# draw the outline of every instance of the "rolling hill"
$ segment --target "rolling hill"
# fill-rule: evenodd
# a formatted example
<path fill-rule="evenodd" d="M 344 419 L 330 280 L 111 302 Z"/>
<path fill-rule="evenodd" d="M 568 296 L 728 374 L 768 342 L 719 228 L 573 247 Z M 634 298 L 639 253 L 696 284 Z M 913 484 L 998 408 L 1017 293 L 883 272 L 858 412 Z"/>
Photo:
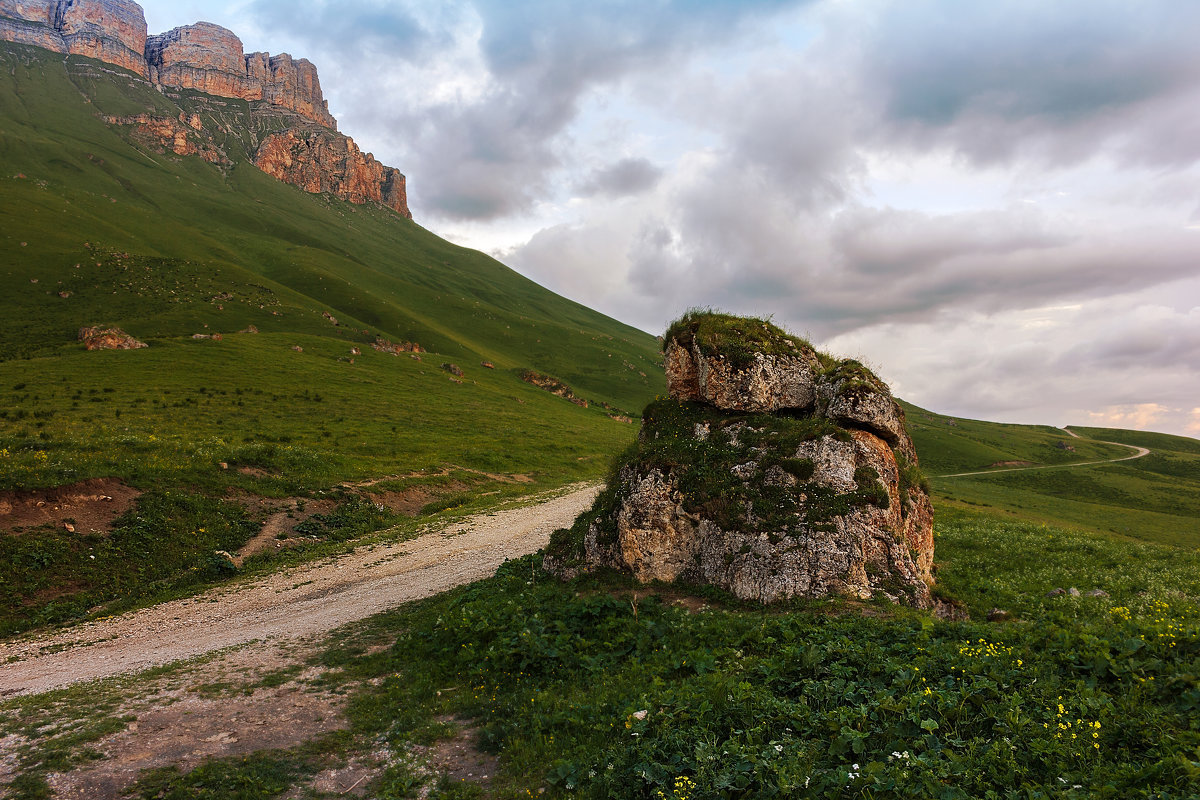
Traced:
<path fill-rule="evenodd" d="M 336 497 L 298 514 L 288 527 L 310 522 L 301 543 L 343 539 L 412 514 L 597 478 L 637 430 L 631 421 L 664 384 L 655 338 L 557 295 L 483 254 L 446 242 L 391 208 L 302 190 L 263 173 L 252 161 L 253 144 L 297 121 L 267 104 L 160 87 L 110 63 L 0 42 L 0 390 L 0 561 L 1 629 L 64 619 L 118 595 L 130 599 L 222 577 L 229 565 L 213 552 L 237 552 L 284 498 Z M 81 327 L 117 328 L 149 346 L 128 350 L 87 350 L 78 338 Z M 186 120 L 188 155 L 165 147 L 129 119 Z M 99 522 L 87 507 L 110 502 L 114 511 Z M 523 379 L 567 387 L 571 395 L 558 396 Z"/>
<path fill-rule="evenodd" d="M 469 430 L 474 441 L 462 458 L 475 468 L 537 470 L 547 425 L 593 455 L 632 433 L 600 410 L 635 414 L 662 384 L 654 338 L 553 294 L 481 253 L 454 246 L 383 206 L 357 205 L 283 184 L 254 167 L 237 136 L 243 125 L 261 124 L 247 103 L 182 91 L 177 101 L 107 64 L 12 44 L 0 45 L 0 185 L 0 265 L 7 290 L 0 298 L 0 386 L 10 409 L 24 409 L 35 421 L 2 429 L 9 454 L 26 452 L 31 438 L 52 445 L 72 437 L 111 454 L 108 442 L 124 437 L 241 441 L 285 437 L 343 466 L 344 477 L 426 466 L 420 439 Z M 150 110 L 164 116 L 204 115 L 204 125 L 231 132 L 223 145 L 229 165 L 154 151 L 103 119 Z M 86 353 L 76 339 L 81 326 L 116 326 L 151 346 L 142 351 Z M 557 378 L 594 406 L 590 410 L 566 403 L 519 380 L 526 369 Z M 415 343 L 429 353 L 420 361 L 371 349 L 376 341 Z M 297 386 L 321 394 L 324 403 L 310 416 L 301 400 L 291 408 Z M 452 385 L 438 364 L 454 363 L 466 372 L 466 383 Z M 27 484 L 30 474 L 10 470 L 0 482 L 10 487 Z M 181 403 L 194 407 L 182 424 L 172 410 Z M 79 402 L 95 391 L 104 396 L 99 406 Z"/>
<path fill-rule="evenodd" d="M 1200 441 L 1159 433 L 1071 426 L 1070 432 L 1046 426 L 1016 425 L 952 418 L 906 404 L 909 429 L 940 506 L 996 510 L 1014 518 L 1048 522 L 1122 538 L 1168 544 L 1195 550 L 1200 544 Z M 1137 446 L 1152 450 L 1144 458 L 1126 459 Z M 1075 466 L 1079 462 L 1127 459 L 1109 463 Z M 957 475 L 982 471 L 995 474 Z"/>

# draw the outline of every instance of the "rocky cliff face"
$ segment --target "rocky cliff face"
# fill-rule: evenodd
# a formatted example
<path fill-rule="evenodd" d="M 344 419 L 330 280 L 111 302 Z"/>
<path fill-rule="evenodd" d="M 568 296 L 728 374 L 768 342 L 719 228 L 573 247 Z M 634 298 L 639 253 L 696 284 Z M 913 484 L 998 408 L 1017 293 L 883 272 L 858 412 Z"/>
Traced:
<path fill-rule="evenodd" d="M 248 101 L 255 119 L 270 117 L 271 135 L 250 131 L 248 154 L 259 168 L 278 179 L 311 192 L 328 192 L 354 203 L 380 203 L 409 218 L 405 175 L 360 151 L 354 141 L 337 133 L 337 121 L 329 112 L 315 66 L 307 60 L 259 52 L 244 54 L 242 42 L 233 32 L 205 21 L 149 37 L 142 7 L 129 0 L 0 0 L 0 40 L 35 46 L 62 53 L 83 55 L 125 68 L 167 90 L 192 90 L 216 97 Z M 183 113 L 180 118 L 146 115 L 106 118 L 110 124 L 124 126 L 139 143 L 183 156 L 199 156 L 214 164 L 228 165 L 232 161 L 219 144 L 228 138 L 228 128 L 215 137 L 194 114 Z"/>
<path fill-rule="evenodd" d="M 147 37 L 147 26 L 141 6 L 127 0 L 0 0 L 0 39 L 41 47 L 57 52 L 83 55 L 120 66 L 147 78 L 148 72 L 144 54 Z"/>
<path fill-rule="evenodd" d="M 267 174 L 312 193 L 328 192 L 358 204 L 371 202 L 384 205 L 411 219 L 407 204 L 405 176 L 393 168 L 381 164 L 370 154 L 362 153 L 352 139 L 313 129 L 295 129 L 269 136 L 264 140 L 253 162 Z"/>
<path fill-rule="evenodd" d="M 303 59 L 297 60 L 286 54 L 273 57 L 266 53 L 244 54 L 241 40 L 231 31 L 206 21 L 147 38 L 144 49 L 150 79 L 165 86 L 195 90 L 214 95 L 252 101 L 264 101 L 290 110 L 312 121 L 336 129 L 336 120 L 330 115 L 320 87 L 315 66 Z"/>
<path fill-rule="evenodd" d="M 593 508 L 571 530 L 556 532 L 544 560 L 548 570 L 567 577 L 600 565 L 631 572 L 638 580 L 713 584 L 745 599 L 763 601 L 842 594 L 862 598 L 879 595 L 920 608 L 932 606 L 932 509 L 901 410 L 884 383 L 855 361 L 837 361 L 814 351 L 807 343 L 758 320 L 743 320 L 715 314 L 694 314 L 673 326 L 664 342 L 670 395 L 646 408 L 639 440 Z"/>

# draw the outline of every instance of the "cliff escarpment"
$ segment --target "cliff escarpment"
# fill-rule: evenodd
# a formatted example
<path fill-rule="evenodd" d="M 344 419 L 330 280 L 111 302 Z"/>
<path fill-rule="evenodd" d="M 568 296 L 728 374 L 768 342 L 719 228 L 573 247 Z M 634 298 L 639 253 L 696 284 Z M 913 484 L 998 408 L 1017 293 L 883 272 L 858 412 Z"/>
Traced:
<path fill-rule="evenodd" d="M 340 133 L 323 96 L 316 68 L 309 60 L 261 52 L 245 53 L 239 36 L 220 26 L 205 21 L 149 36 L 142 7 L 130 0 L 0 0 L 0 40 L 38 47 L 64 54 L 81 55 L 127 69 L 159 88 L 165 95 L 178 99 L 184 91 L 248 103 L 253 123 L 234 132 L 219 100 L 206 104 L 217 111 L 216 117 L 185 114 L 180 118 L 140 114 L 132 117 L 105 117 L 109 123 L 123 126 L 139 143 L 180 155 L 197 155 L 214 164 L 230 163 L 223 146 L 232 136 L 242 142 L 246 157 L 267 174 L 310 192 L 328 192 L 354 203 L 380 203 L 409 218 L 405 175 L 381 163 Z"/>
<path fill-rule="evenodd" d="M 150 79 L 162 85 L 183 89 L 192 89 L 217 96 L 265 102 L 288 109 L 312 121 L 336 129 L 338 123 L 330 114 L 319 83 L 316 67 L 305 59 L 294 60 L 288 53 L 275 56 L 260 52 L 245 54 L 241 40 L 231 31 L 211 23 L 200 22 L 193 25 L 180 27 L 163 34 L 148 37 L 145 46 L 145 58 Z"/>
<path fill-rule="evenodd" d="M 58 52 L 83 55 L 124 67 L 146 78 L 148 72 L 144 55 L 147 36 L 147 24 L 140 6 L 128 0 L 0 0 L 0 39 L 40 47 Z"/>
<path fill-rule="evenodd" d="M 309 128 L 289 130 L 267 136 L 254 158 L 255 165 L 269 175 L 313 193 L 329 192 L 354 203 L 363 204 L 370 202 L 381 204 L 411 218 L 407 205 L 406 178 L 398 170 L 381 164 L 369 154 L 363 154 L 351 138 L 331 134 L 327 131 Z"/>

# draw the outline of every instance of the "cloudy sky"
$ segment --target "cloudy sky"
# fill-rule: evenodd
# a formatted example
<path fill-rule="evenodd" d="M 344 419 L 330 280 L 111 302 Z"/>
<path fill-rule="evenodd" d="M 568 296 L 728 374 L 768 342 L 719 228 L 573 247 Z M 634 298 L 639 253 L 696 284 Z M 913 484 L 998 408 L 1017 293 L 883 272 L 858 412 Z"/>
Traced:
<path fill-rule="evenodd" d="M 858 356 L 878 370 L 902 397 L 938 412 L 1004 421 L 1148 428 L 1200 437 L 1200 47 L 1200 3 L 1184 0 L 995 0 L 970 4 L 955 0 L 468 0 L 145 0 L 151 33 L 203 19 L 234 29 L 249 50 L 285 51 L 314 60 L 340 129 L 409 177 L 410 202 L 418 222 L 452 240 L 490 252 L 543 285 L 653 333 L 693 305 L 766 316 L 838 355 Z"/>

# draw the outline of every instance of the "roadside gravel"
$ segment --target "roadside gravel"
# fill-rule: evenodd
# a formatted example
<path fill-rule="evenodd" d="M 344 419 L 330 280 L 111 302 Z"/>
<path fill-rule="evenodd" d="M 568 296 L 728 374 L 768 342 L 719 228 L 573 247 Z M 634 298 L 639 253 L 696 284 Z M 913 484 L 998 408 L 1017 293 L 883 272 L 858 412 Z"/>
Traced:
<path fill-rule="evenodd" d="M 254 641 L 299 638 L 324 632 L 411 601 L 490 576 L 503 562 L 544 548 L 555 528 L 566 527 L 591 505 L 599 487 L 581 485 L 536 504 L 478 515 L 402 543 L 364 547 L 335 559 L 289 569 L 269 576 L 53 633 L 0 642 L 0 696 L 32 694 L 202 655 L 215 650 Z"/>

